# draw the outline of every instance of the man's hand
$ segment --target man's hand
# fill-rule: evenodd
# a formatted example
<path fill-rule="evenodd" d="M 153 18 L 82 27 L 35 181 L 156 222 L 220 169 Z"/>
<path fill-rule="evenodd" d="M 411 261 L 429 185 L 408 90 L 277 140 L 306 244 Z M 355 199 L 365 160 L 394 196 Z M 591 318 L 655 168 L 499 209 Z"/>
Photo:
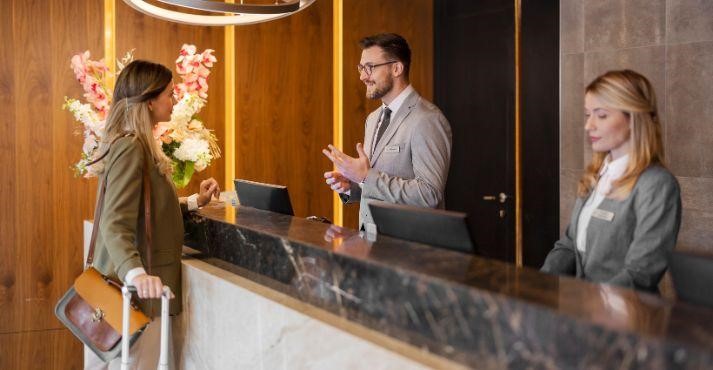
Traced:
<path fill-rule="evenodd" d="M 365 179 L 370 168 L 369 160 L 363 149 L 363 145 L 359 142 L 356 147 L 358 158 L 348 156 L 332 145 L 328 145 L 329 150 L 323 149 L 323 154 L 329 158 L 334 164 L 342 175 L 353 182 L 360 183 Z"/>
<path fill-rule="evenodd" d="M 325 181 L 330 188 L 338 193 L 344 193 L 350 190 L 351 184 L 349 180 L 340 173 L 336 171 L 330 171 L 324 173 Z"/>
<path fill-rule="evenodd" d="M 217 199 L 220 195 L 220 191 L 219 186 L 217 182 L 214 178 L 210 178 L 205 180 L 200 183 L 199 192 L 197 200 L 198 206 L 202 207 L 210 202 L 212 196 L 215 195 Z"/>

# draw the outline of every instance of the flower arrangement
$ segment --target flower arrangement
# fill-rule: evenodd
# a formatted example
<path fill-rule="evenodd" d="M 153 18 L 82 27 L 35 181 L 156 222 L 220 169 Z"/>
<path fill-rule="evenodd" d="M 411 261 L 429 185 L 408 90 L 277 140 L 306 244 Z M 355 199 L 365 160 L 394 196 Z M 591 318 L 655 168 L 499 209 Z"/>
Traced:
<path fill-rule="evenodd" d="M 204 126 L 198 115 L 207 102 L 208 78 L 211 68 L 217 61 L 211 48 L 197 54 L 195 45 L 183 44 L 176 62 L 176 70 L 182 81 L 174 86 L 174 97 L 177 102 L 174 106 L 170 122 L 160 122 L 154 129 L 154 137 L 161 145 L 164 152 L 173 162 L 173 181 L 177 188 L 185 187 L 195 171 L 202 171 L 209 166 L 212 160 L 220 157 L 220 152 L 215 135 Z M 97 61 L 91 60 L 89 50 L 71 57 L 71 65 L 77 79 L 85 91 L 84 96 L 88 103 L 82 103 L 78 100 L 65 97 L 63 108 L 69 110 L 81 125 L 84 141 L 80 160 L 73 167 L 76 174 L 92 178 L 102 171 L 97 165 L 87 166 L 93 158 L 103 136 L 106 118 L 111 101 L 111 90 L 109 86 L 110 72 L 103 60 Z M 118 71 L 133 60 L 133 51 L 129 51 L 117 64 Z"/>

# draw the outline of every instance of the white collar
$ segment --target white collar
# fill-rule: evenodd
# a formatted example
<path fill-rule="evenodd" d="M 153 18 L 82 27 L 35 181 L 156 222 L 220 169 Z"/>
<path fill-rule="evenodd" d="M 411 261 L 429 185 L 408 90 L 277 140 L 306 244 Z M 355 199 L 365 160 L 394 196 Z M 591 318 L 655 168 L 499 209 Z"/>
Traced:
<path fill-rule="evenodd" d="M 596 187 L 596 192 L 604 196 L 608 195 L 611 190 L 613 182 L 620 178 L 625 171 L 628 165 L 629 155 L 627 154 L 615 160 L 611 161 L 608 155 L 599 173 L 600 178 Z"/>
<path fill-rule="evenodd" d="M 391 116 L 393 118 L 410 93 L 414 91 L 414 89 L 410 83 L 391 103 L 387 105 L 382 102 L 382 107 L 388 107 L 392 112 Z"/>
<path fill-rule="evenodd" d="M 627 167 L 629 158 L 629 154 L 627 154 L 615 160 L 611 161 L 610 159 L 610 155 L 606 157 L 605 162 L 600 171 L 600 176 L 606 173 L 609 178 L 615 179 L 619 178 L 623 174 Z"/>

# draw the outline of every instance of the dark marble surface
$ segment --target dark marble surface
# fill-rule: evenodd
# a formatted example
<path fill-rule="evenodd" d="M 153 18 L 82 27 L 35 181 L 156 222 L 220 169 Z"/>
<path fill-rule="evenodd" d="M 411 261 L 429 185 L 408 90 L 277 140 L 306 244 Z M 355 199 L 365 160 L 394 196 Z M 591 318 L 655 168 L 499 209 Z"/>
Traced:
<path fill-rule="evenodd" d="M 243 207 L 236 208 L 214 204 L 186 217 L 186 245 L 202 252 L 202 259 L 355 322 L 454 361 L 478 368 L 589 369 L 713 369 L 713 310 L 680 303 L 667 302 L 656 296 L 624 289 L 542 274 L 532 269 L 385 237 L 371 241 L 357 232 L 303 219 Z"/>

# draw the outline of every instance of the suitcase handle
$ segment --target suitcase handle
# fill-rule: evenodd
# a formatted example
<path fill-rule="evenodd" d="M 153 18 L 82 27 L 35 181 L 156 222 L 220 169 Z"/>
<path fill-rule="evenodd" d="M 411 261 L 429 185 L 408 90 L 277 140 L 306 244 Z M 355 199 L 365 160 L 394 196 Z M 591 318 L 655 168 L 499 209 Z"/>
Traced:
<path fill-rule="evenodd" d="M 132 285 L 124 285 L 122 288 L 123 303 L 122 318 L 122 331 L 121 370 L 128 370 L 130 365 L 129 360 L 129 311 L 132 293 L 137 293 L 136 287 Z M 172 295 L 170 288 L 164 285 L 161 297 L 162 302 L 161 309 L 161 332 L 160 355 L 158 367 L 159 370 L 168 370 L 168 343 L 169 307 L 170 299 Z"/>

